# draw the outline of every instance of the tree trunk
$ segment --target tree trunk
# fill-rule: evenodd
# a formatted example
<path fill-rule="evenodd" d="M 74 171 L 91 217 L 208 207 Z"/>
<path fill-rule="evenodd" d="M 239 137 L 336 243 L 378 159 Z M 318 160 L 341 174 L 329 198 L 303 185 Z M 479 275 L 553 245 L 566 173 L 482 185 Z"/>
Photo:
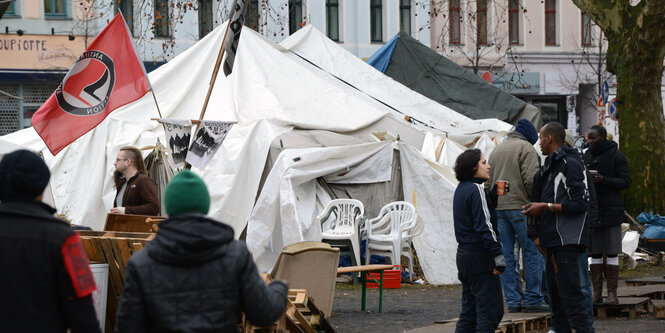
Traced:
<path fill-rule="evenodd" d="M 617 77 L 618 84 L 617 95 L 617 108 L 618 112 L 620 149 L 625 155 L 629 163 L 629 167 L 632 180 L 629 190 L 625 193 L 627 210 L 634 214 L 644 211 L 653 211 L 661 214 L 665 214 L 665 139 L 665 121 L 661 96 L 661 84 L 663 69 L 663 57 L 661 53 L 639 42 L 632 42 L 629 37 L 624 49 L 631 52 L 618 55 L 615 59 L 613 69 Z"/>

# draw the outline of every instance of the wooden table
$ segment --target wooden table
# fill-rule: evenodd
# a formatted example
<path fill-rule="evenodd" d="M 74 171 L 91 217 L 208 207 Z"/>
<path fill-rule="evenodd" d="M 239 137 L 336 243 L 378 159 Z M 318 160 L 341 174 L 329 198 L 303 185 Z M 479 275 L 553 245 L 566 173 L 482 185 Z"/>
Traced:
<path fill-rule="evenodd" d="M 382 310 L 382 301 L 383 279 L 383 274 L 384 270 L 391 269 L 394 267 L 390 265 L 373 264 L 373 265 L 350 266 L 348 267 L 340 267 L 336 270 L 338 275 L 346 273 L 354 273 L 361 272 L 362 295 L 361 302 L 361 311 L 365 311 L 366 299 L 366 285 L 368 281 L 367 276 L 372 280 L 379 285 L 379 312 L 383 311 Z M 378 272 L 380 273 L 380 277 L 379 282 L 372 276 L 367 273 Z"/>

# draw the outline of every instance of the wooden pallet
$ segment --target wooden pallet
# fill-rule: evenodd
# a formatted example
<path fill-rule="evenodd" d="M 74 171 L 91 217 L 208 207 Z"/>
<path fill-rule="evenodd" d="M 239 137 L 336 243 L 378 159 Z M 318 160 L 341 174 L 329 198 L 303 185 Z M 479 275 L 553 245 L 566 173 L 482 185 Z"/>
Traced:
<path fill-rule="evenodd" d="M 665 285 L 659 284 L 654 284 L 652 285 L 646 285 L 631 287 L 622 287 L 618 288 L 617 292 L 617 296 L 622 297 L 648 297 L 651 299 L 665 299 Z"/>
<path fill-rule="evenodd" d="M 665 300 L 651 300 L 652 306 L 653 306 L 654 314 L 657 319 L 665 319 Z"/>
<path fill-rule="evenodd" d="M 113 332 L 115 321 L 115 317 L 120 299 L 124 286 L 125 267 L 131 255 L 139 251 L 151 240 L 155 237 L 154 233 L 103 232 L 92 231 L 79 231 L 80 236 L 88 257 L 91 262 L 97 262 L 108 263 L 109 267 L 109 280 L 107 298 L 105 332 Z"/>
<path fill-rule="evenodd" d="M 597 310 L 598 318 L 607 318 L 607 310 L 624 311 L 628 311 L 629 315 L 629 319 L 637 319 L 637 311 L 644 311 L 653 312 L 652 306 L 649 297 L 618 297 L 618 304 L 608 304 L 606 303 L 594 304 L 594 308 Z"/>
<path fill-rule="evenodd" d="M 645 277 L 633 279 L 626 280 L 626 285 L 629 286 L 641 286 L 646 285 L 661 284 L 665 284 L 665 276 L 652 276 L 650 277 Z"/>
<path fill-rule="evenodd" d="M 550 327 L 551 315 L 548 313 L 505 313 L 495 333 L 522 333 L 538 331 L 547 331 Z M 436 332 L 454 332 L 456 324 L 459 318 L 453 318 L 455 319 L 440 321 L 436 321 Z"/>

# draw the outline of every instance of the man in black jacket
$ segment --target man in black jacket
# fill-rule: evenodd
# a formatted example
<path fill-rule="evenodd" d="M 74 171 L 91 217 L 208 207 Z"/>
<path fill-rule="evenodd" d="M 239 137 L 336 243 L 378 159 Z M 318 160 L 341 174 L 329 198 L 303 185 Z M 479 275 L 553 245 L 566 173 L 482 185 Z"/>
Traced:
<path fill-rule="evenodd" d="M 210 199 L 206 186 L 200 178 L 190 171 L 184 170 L 174 177 L 167 186 L 164 197 L 165 208 L 169 218 L 161 222 L 155 239 L 148 243 L 145 249 L 133 255 L 127 263 L 124 289 L 118 311 L 115 330 L 119 333 L 148 332 L 237 332 L 241 310 L 253 324 L 260 326 L 270 325 L 283 314 L 286 306 L 288 286 L 279 280 L 266 285 L 263 281 L 244 242 L 235 241 L 232 227 L 205 216 L 210 206 Z"/>
<path fill-rule="evenodd" d="M 619 269 L 618 262 L 618 255 L 621 251 L 621 225 L 623 217 L 624 203 L 621 191 L 629 187 L 631 181 L 627 161 L 623 154 L 619 151 L 616 143 L 607 139 L 607 133 L 605 127 L 598 125 L 593 125 L 588 134 L 590 148 L 583 154 L 583 160 L 587 167 L 593 174 L 593 181 L 597 191 L 599 211 L 598 223 L 592 225 L 590 251 L 592 258 L 590 267 L 591 277 L 594 293 L 594 303 L 603 303 L 602 292 L 603 254 L 608 258 L 604 268 L 604 274 L 607 281 L 608 296 L 605 302 L 610 303 L 617 303 L 617 291 Z"/>
<path fill-rule="evenodd" d="M 586 218 L 589 206 L 586 174 L 578 152 L 573 148 L 563 146 L 565 138 L 565 131 L 562 125 L 556 122 L 545 125 L 540 132 L 540 147 L 543 154 L 547 155 L 544 165 L 536 174 L 532 190 L 531 203 L 524 206 L 523 213 L 529 217 L 540 218 L 537 237 L 533 242 L 545 249 L 547 265 L 546 270 L 548 287 L 552 309 L 552 324 L 555 332 L 570 332 L 572 328 L 577 332 L 589 332 L 590 324 L 585 303 L 585 297 L 581 290 L 578 260 L 580 254 L 588 245 L 588 228 Z"/>
<path fill-rule="evenodd" d="M 64 333 L 69 329 L 72 333 L 83 332 L 101 332 L 91 297 L 96 287 L 83 246 L 79 237 L 66 222 L 54 217 L 55 209 L 41 202 L 42 195 L 49 181 L 50 173 L 45 163 L 38 155 L 26 150 L 19 150 L 4 156 L 0 164 L 0 237 L 0 332 L 43 332 Z"/>

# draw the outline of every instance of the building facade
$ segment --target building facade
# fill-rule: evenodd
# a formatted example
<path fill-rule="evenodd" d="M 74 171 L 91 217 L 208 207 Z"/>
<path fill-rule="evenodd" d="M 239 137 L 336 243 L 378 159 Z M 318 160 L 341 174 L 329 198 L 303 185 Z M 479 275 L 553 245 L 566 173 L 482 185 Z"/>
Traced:
<path fill-rule="evenodd" d="M 605 56 L 607 42 L 599 28 L 570 0 L 433 0 L 428 3 L 432 16 L 431 31 L 431 47 L 459 64 L 480 74 L 487 71 L 491 73 L 493 84 L 539 107 L 544 111 L 544 121 L 559 121 L 578 134 L 585 134 L 590 127 L 598 122 L 597 102 L 601 85 L 607 81 L 612 96 L 616 80 L 605 68 Z"/>
<path fill-rule="evenodd" d="M 0 136 L 30 126 L 30 117 L 51 94 L 84 49 L 118 12 L 122 13 L 134 38 L 137 51 L 148 72 L 171 59 L 194 44 L 212 30 L 226 21 L 234 0 L 24 0 L 12 2 L 0 21 Z M 367 58 L 401 30 L 426 44 L 431 40 L 428 7 L 414 0 L 248 0 L 245 24 L 275 42 L 279 42 L 307 24 L 312 24 L 359 58 Z"/>

